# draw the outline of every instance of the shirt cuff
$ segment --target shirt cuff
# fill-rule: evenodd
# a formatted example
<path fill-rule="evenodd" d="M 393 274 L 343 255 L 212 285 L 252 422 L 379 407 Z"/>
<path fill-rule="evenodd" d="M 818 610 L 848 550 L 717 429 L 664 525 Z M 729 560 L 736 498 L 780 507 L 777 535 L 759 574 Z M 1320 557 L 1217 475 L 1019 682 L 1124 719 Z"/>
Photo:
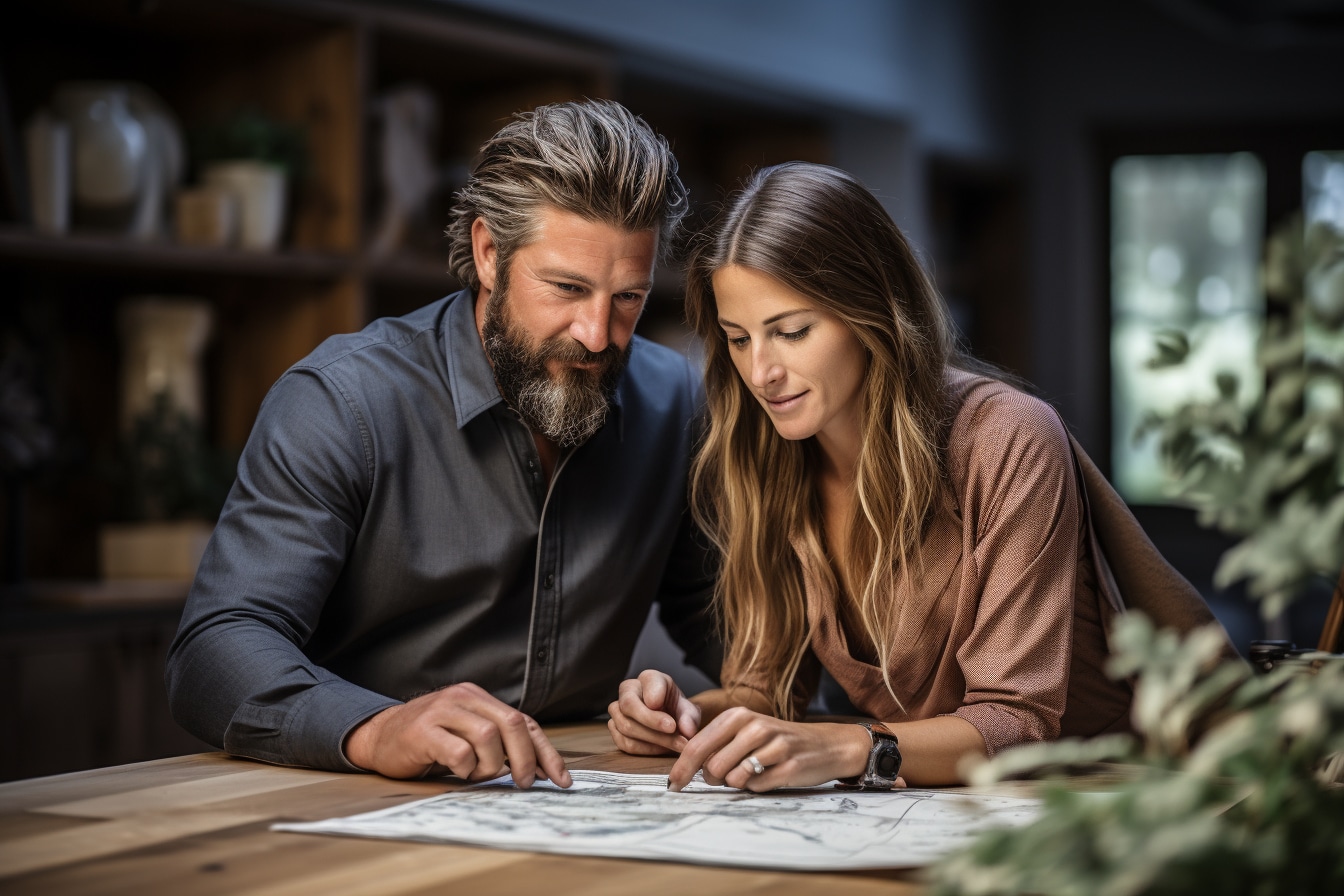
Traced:
<path fill-rule="evenodd" d="M 951 714 L 967 721 L 979 731 L 985 743 L 987 755 L 992 757 L 1002 750 L 1023 743 L 1054 740 L 1059 736 L 1058 719 L 1052 729 L 1046 720 L 1038 716 L 1013 710 L 1002 704 L 986 702 L 964 705 Z"/>
<path fill-rule="evenodd" d="M 350 731 L 375 714 L 400 702 L 341 680 L 333 680 L 316 684 L 300 695 L 288 706 L 266 706 L 246 705 L 240 708 L 229 726 L 224 745 L 228 752 L 273 763 L 342 772 L 366 772 L 350 763 L 343 751 L 343 744 Z"/>

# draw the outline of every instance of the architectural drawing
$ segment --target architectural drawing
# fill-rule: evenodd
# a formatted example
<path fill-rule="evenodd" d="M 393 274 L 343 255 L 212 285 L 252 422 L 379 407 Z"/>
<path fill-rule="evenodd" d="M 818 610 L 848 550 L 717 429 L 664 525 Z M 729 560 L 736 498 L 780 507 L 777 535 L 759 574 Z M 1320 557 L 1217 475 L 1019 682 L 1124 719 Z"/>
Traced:
<path fill-rule="evenodd" d="M 509 849 L 789 870 L 823 870 L 914 867 L 934 861 L 986 828 L 1022 825 L 1034 820 L 1039 810 L 1038 800 L 909 789 L 887 793 L 841 792 L 829 786 L 757 794 L 695 782 L 680 794 L 666 791 L 666 776 L 573 771 L 574 785 L 568 791 L 540 781 L 530 790 L 517 790 L 508 778 L 384 810 L 318 822 L 274 825 L 275 830 L 466 844 Z"/>

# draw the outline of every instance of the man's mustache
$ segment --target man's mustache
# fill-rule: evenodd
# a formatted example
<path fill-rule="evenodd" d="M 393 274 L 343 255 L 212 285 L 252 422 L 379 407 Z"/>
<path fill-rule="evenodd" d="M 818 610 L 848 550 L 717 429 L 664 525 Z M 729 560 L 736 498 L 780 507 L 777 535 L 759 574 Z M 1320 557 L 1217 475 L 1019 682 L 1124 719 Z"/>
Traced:
<path fill-rule="evenodd" d="M 613 342 L 600 352 L 592 352 L 581 343 L 570 338 L 557 336 L 546 341 L 541 348 L 543 359 L 569 363 L 599 364 L 605 366 L 618 360 L 623 352 Z"/>

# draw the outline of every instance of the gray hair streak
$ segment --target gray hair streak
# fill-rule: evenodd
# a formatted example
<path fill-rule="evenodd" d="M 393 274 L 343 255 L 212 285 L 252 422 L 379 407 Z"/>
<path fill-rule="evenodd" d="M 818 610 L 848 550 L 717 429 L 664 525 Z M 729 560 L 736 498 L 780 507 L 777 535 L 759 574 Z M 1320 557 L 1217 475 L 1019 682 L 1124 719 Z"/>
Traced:
<path fill-rule="evenodd" d="M 532 111 L 519 113 L 484 145 L 466 186 L 460 191 L 447 234 L 450 240 L 450 270 L 473 291 L 481 287 L 472 252 L 471 229 L 475 218 L 483 219 L 498 249 L 500 269 L 506 268 L 512 252 L 536 238 L 540 207 L 549 206 L 630 231 L 653 230 L 657 233 L 660 258 L 673 243 L 689 206 L 687 192 L 677 174 L 678 166 L 667 142 L 642 119 L 612 100 L 590 100 L 543 105 Z"/>

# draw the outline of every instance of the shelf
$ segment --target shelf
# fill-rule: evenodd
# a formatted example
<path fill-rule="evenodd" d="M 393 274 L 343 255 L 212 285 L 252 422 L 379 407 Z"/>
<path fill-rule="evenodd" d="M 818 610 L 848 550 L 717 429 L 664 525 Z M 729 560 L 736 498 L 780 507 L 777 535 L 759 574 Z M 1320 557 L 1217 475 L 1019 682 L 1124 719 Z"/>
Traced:
<path fill-rule="evenodd" d="M 55 237 L 18 222 L 17 203 L 0 202 L 0 266 L 9 288 L 0 304 L 0 324 L 17 335 L 32 358 L 47 425 L 59 429 L 81 461 L 29 485 L 23 568 L 38 581 L 96 576 L 96 535 L 111 496 L 87 460 L 115 442 L 123 347 L 116 326 L 122 301 L 136 296 L 193 296 L 211 302 L 215 324 L 202 360 L 208 433 L 231 452 L 243 448 L 263 399 L 278 377 L 332 334 L 358 331 L 374 318 L 409 313 L 459 289 L 443 230 L 451 218 L 451 199 L 480 145 L 518 110 L 586 96 L 618 99 L 672 143 L 694 204 L 688 228 L 704 223 L 712 206 L 750 167 L 791 159 L 829 160 L 830 115 L 795 96 L 737 87 L 719 78 L 690 78 L 680 65 L 638 60 L 621 48 L 439 3 L 360 0 L 191 0 L 155 3 L 102 0 L 18 0 L 24 23 L 0 34 L 0 71 L 8 91 L 9 141 L 0 140 L 1 183 L 23 123 L 49 104 L 57 86 L 82 79 L 145 84 L 168 106 L 186 136 L 247 107 L 305 130 L 311 155 L 301 187 L 293 192 L 284 248 L 273 252 L 196 248 L 164 238 L 150 243 L 83 230 Z M 438 119 L 426 139 L 441 182 L 413 217 L 396 252 L 382 257 L 369 249 L 385 209 L 383 102 L 390 90 L 418 84 L 432 96 Z M 683 325 L 685 280 L 678 264 L 660 265 L 639 332 L 694 355 L 701 350 Z M 41 607 L 163 606 L 133 587 L 124 601 L 110 589 L 61 588 L 39 588 Z"/>
<path fill-rule="evenodd" d="M 298 251 L 254 252 L 232 249 L 195 248 L 164 242 L 140 242 L 125 238 L 79 234 L 50 236 L 15 227 L 0 228 L 0 260 L 35 266 L 73 266 L 90 270 L 146 270 L 202 273 L 244 277 L 327 280 L 349 275 L 355 269 L 355 260 L 348 256 L 326 253 Z"/>
<path fill-rule="evenodd" d="M 16 647 L 25 637 L 45 632 L 71 632 L 77 628 L 93 632 L 105 631 L 118 626 L 144 624 L 160 624 L 176 626 L 191 583 L 158 581 L 56 580 L 33 580 L 20 584 L 0 586 L 0 627 L 10 648 Z"/>

